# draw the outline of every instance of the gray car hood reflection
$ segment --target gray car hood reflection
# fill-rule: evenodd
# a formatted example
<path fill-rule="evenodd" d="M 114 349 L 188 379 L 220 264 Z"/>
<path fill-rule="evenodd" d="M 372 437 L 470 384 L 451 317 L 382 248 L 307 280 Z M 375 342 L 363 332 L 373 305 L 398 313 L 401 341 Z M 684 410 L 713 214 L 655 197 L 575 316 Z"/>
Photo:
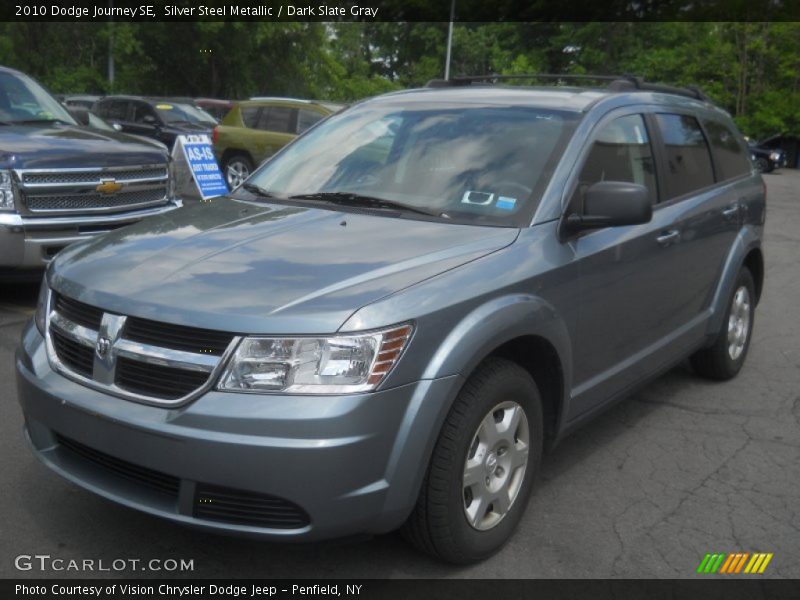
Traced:
<path fill-rule="evenodd" d="M 55 289 L 84 302 L 114 312 L 173 323 L 246 333 L 323 333 L 336 331 L 354 311 L 387 295 L 509 245 L 517 238 L 518 229 L 461 225 L 294 206 L 252 203 L 224 198 L 168 213 L 67 248 L 55 259 L 49 281 Z"/>

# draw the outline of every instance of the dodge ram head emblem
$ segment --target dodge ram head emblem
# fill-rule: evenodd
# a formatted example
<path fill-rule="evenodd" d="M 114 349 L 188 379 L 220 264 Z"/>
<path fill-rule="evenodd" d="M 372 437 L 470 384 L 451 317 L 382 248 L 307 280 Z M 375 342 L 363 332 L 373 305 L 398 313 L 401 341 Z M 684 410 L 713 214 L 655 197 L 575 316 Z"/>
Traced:
<path fill-rule="evenodd" d="M 105 180 L 102 180 L 100 184 L 96 186 L 96 192 L 103 194 L 113 194 L 118 192 L 122 189 L 123 185 L 119 183 L 114 179 L 109 179 Z"/>
<path fill-rule="evenodd" d="M 102 359 L 106 356 L 110 348 L 111 344 L 111 340 L 105 337 L 100 337 L 97 341 L 95 349 L 97 356 Z"/>

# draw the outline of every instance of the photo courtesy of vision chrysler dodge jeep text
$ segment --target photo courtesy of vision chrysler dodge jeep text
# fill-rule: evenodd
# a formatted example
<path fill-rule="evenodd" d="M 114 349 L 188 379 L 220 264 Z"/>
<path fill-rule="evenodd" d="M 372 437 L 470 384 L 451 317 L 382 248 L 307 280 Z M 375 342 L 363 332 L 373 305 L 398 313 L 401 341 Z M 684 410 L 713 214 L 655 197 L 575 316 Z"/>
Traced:
<path fill-rule="evenodd" d="M 453 80 L 363 101 L 319 122 L 268 160 L 226 198 L 176 211 L 70 246 L 57 255 L 47 270 L 35 318 L 25 330 L 17 356 L 18 392 L 32 449 L 43 463 L 71 481 L 121 504 L 189 526 L 273 540 L 311 540 L 398 530 L 420 549 L 450 562 L 464 563 L 489 557 L 510 537 L 525 510 L 544 451 L 601 410 L 688 357 L 696 374 L 721 381 L 736 376 L 746 359 L 764 274 L 761 244 L 765 215 L 765 187 L 730 116 L 695 90 L 673 88 L 626 76 L 591 87 L 497 85 L 479 78 Z"/>

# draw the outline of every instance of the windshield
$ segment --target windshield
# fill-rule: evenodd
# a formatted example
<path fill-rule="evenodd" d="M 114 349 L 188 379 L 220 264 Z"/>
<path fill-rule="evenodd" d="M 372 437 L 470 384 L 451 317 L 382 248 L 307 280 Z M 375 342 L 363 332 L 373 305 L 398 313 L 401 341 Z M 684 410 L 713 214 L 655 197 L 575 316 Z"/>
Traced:
<path fill-rule="evenodd" d="M 248 182 L 278 197 L 314 194 L 320 201 L 335 192 L 376 198 L 422 210 L 448 220 L 470 223 L 515 226 L 528 224 L 563 147 L 579 117 L 573 113 L 523 107 L 438 103 L 402 105 L 381 103 L 366 103 L 332 117 L 300 138 L 253 174 Z"/>
<path fill-rule="evenodd" d="M 159 102 L 154 105 L 159 115 L 164 122 L 184 122 L 197 123 L 207 125 L 211 124 L 215 125 L 216 121 L 209 115 L 203 111 L 190 105 L 165 102 Z"/>
<path fill-rule="evenodd" d="M 75 121 L 63 106 L 36 82 L 24 75 L 0 71 L 0 121 L 7 123 L 21 123 L 26 122 L 59 120 L 74 125 Z"/>

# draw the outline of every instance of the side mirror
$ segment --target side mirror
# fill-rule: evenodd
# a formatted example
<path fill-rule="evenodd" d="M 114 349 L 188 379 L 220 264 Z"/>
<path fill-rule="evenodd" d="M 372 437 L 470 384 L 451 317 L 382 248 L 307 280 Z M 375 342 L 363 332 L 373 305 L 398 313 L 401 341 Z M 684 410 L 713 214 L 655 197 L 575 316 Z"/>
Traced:
<path fill-rule="evenodd" d="M 111 122 L 111 127 L 116 131 L 121 132 L 122 130 L 122 126 L 117 122 Z"/>
<path fill-rule="evenodd" d="M 592 184 L 586 192 L 583 215 L 571 214 L 566 218 L 566 226 L 570 232 L 614 226 L 620 226 L 640 224 L 649 222 L 652 217 L 652 205 L 647 188 L 636 183 L 613 181 L 603 181 Z"/>
<path fill-rule="evenodd" d="M 142 118 L 142 122 L 147 125 L 156 126 L 157 124 L 157 118 L 152 115 L 144 115 Z"/>
<path fill-rule="evenodd" d="M 84 107 L 72 106 L 74 107 L 68 107 L 68 111 L 73 118 L 82 126 L 89 126 L 89 110 Z"/>

